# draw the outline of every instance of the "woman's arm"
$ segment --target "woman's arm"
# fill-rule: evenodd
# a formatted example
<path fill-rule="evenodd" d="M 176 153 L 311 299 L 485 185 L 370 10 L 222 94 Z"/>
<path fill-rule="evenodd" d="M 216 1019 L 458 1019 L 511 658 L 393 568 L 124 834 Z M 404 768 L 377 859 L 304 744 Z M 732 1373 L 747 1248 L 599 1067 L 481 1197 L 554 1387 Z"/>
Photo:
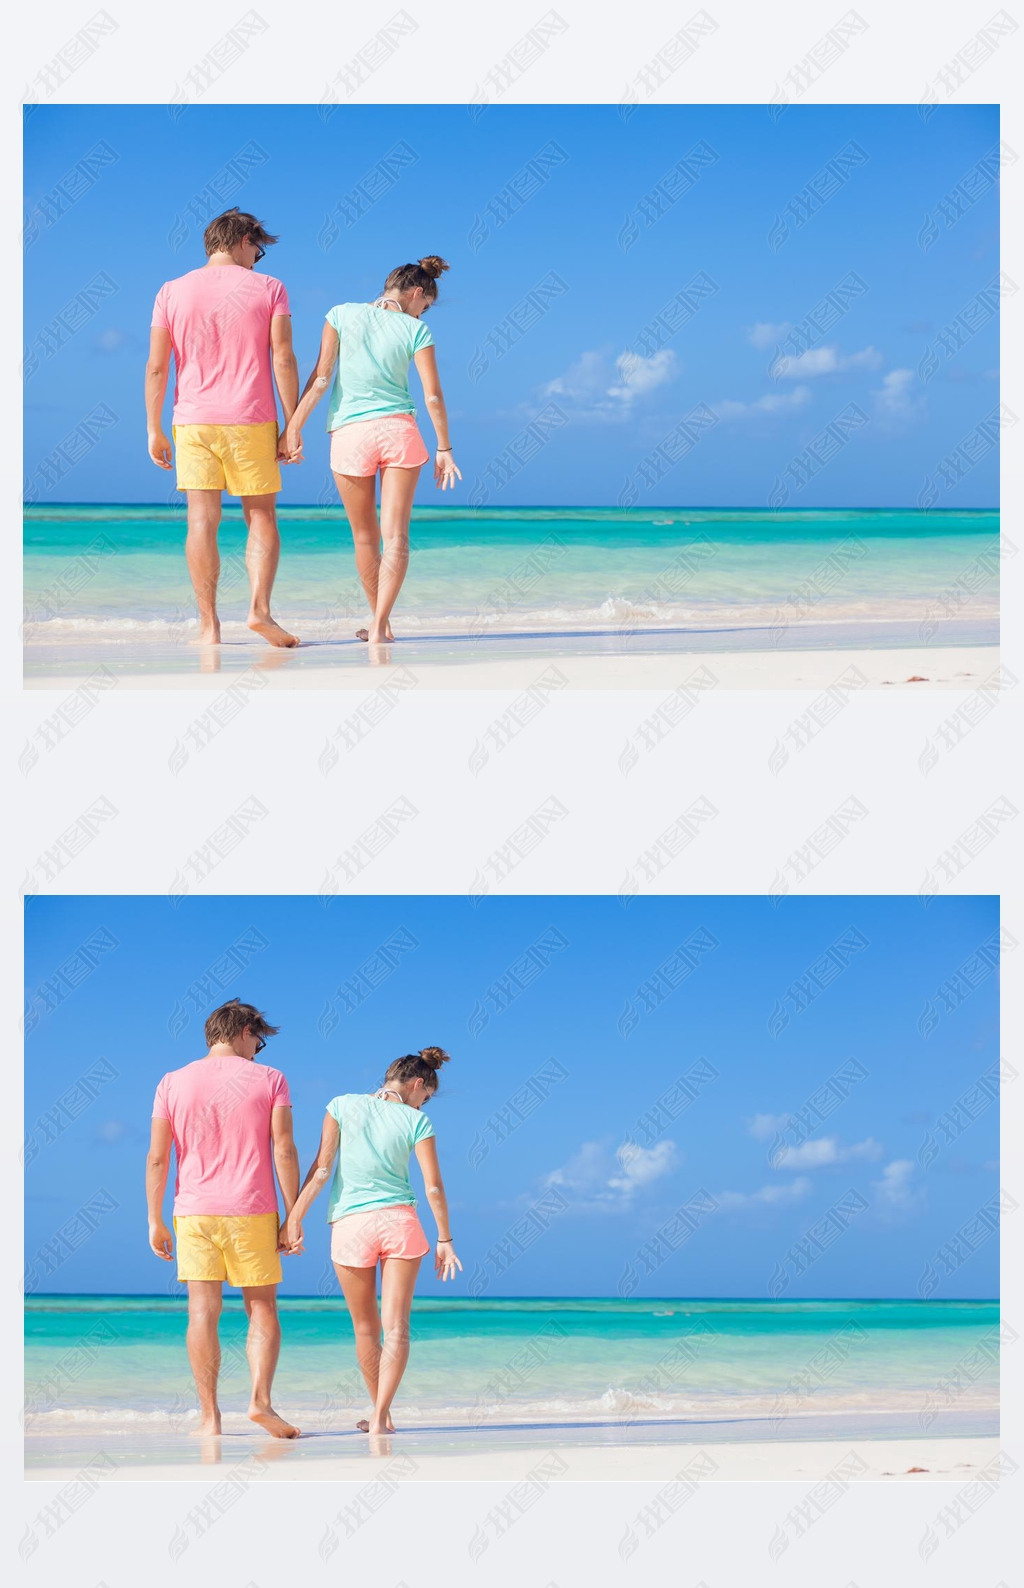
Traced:
<path fill-rule="evenodd" d="M 311 1165 L 301 1189 L 281 1229 L 280 1244 L 294 1252 L 302 1249 L 302 1221 L 306 1212 L 329 1178 L 340 1141 L 340 1127 L 331 1114 L 325 1114 L 320 1145 L 316 1157 Z"/>
<path fill-rule="evenodd" d="M 416 1144 L 415 1152 L 424 1180 L 425 1192 L 437 1225 L 438 1239 L 435 1254 L 435 1268 L 438 1276 L 443 1280 L 454 1277 L 457 1268 L 461 1272 L 462 1266 L 452 1245 L 447 1201 L 440 1172 L 435 1137 L 427 1137 Z"/>
<path fill-rule="evenodd" d="M 435 459 L 435 482 L 442 490 L 450 486 L 454 488 L 456 478 L 461 479 L 461 473 L 455 464 L 449 443 L 447 412 L 442 392 L 434 346 L 429 346 L 414 354 L 414 361 L 422 382 L 425 400 L 437 438 L 437 447 Z"/>
<path fill-rule="evenodd" d="M 292 462 L 300 460 L 302 449 L 302 430 L 306 421 L 330 384 L 337 360 L 339 348 L 339 334 L 329 323 L 325 322 L 317 362 L 308 379 L 298 403 L 288 421 L 282 443 L 282 450 L 289 452 Z"/>

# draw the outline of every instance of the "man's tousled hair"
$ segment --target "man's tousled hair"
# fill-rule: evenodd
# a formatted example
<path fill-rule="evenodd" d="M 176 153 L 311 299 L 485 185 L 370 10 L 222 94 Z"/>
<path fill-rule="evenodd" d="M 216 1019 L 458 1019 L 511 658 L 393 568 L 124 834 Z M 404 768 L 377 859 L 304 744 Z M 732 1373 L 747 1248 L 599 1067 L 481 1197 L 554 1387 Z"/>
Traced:
<path fill-rule="evenodd" d="M 248 1029 L 254 1034 L 264 1039 L 277 1033 L 280 1028 L 269 1024 L 262 1013 L 253 1005 L 240 1002 L 236 997 L 213 1011 L 205 1021 L 205 1036 L 208 1046 L 213 1047 L 216 1043 L 236 1041 Z"/>
<path fill-rule="evenodd" d="M 204 243 L 207 256 L 221 251 L 230 253 L 233 248 L 247 238 L 259 247 L 266 248 L 278 241 L 278 236 L 269 234 L 255 216 L 235 207 L 212 219 L 204 231 Z"/>

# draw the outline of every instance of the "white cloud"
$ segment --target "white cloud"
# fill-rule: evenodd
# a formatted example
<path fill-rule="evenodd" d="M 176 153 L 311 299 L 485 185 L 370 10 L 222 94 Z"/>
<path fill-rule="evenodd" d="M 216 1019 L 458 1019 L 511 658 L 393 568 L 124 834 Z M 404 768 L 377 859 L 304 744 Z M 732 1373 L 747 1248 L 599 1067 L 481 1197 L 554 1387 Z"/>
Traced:
<path fill-rule="evenodd" d="M 748 339 L 755 348 L 766 349 L 772 347 L 781 342 L 792 328 L 791 322 L 781 322 L 777 324 L 769 322 L 758 322 L 747 330 Z"/>
<path fill-rule="evenodd" d="M 801 379 L 859 369 L 878 369 L 884 360 L 879 351 L 870 346 L 858 352 L 842 355 L 834 344 L 806 350 L 798 355 L 784 355 L 774 366 L 775 377 Z"/>
<path fill-rule="evenodd" d="M 812 1182 L 806 1176 L 799 1176 L 787 1185 L 769 1184 L 752 1193 L 725 1191 L 713 1193 L 720 1208 L 727 1210 L 764 1206 L 783 1205 L 801 1200 L 812 1190 Z"/>
<path fill-rule="evenodd" d="M 902 418 L 911 417 L 923 407 L 923 399 L 915 395 L 915 372 L 907 367 L 890 371 L 883 378 L 882 387 L 873 392 L 877 407 L 882 414 L 892 418 Z"/>
<path fill-rule="evenodd" d="M 663 1140 L 650 1149 L 632 1145 L 626 1152 L 620 1150 L 619 1157 L 621 1173 L 608 1181 L 609 1188 L 631 1195 L 638 1187 L 643 1186 L 671 1171 L 676 1167 L 676 1144 L 670 1140 Z"/>
<path fill-rule="evenodd" d="M 883 1153 L 882 1145 L 871 1137 L 857 1143 L 843 1145 L 836 1137 L 825 1137 L 806 1141 L 796 1146 L 786 1147 L 781 1151 L 772 1167 L 788 1170 L 817 1168 L 858 1159 L 878 1159 Z"/>
<path fill-rule="evenodd" d="M 759 1140 L 766 1140 L 777 1133 L 781 1133 L 790 1122 L 790 1115 L 756 1114 L 747 1124 L 748 1133 Z"/>
<path fill-rule="evenodd" d="M 544 1187 L 556 1186 L 571 1194 L 576 1210 L 587 1211 L 601 1210 L 614 1211 L 629 1208 L 638 1191 L 675 1170 L 679 1165 L 676 1143 L 665 1139 L 649 1149 L 631 1144 L 614 1155 L 607 1143 L 587 1142 L 562 1166 L 550 1172 L 544 1179 Z"/>
<path fill-rule="evenodd" d="M 95 350 L 105 353 L 116 353 L 129 342 L 129 338 L 124 331 L 116 327 L 108 327 L 99 333 L 94 342 Z"/>
<path fill-rule="evenodd" d="M 676 356 L 672 350 L 665 349 L 646 357 L 630 352 L 621 353 L 616 361 L 616 367 L 622 384 L 609 388 L 610 396 L 630 401 L 673 379 L 678 372 Z"/>
<path fill-rule="evenodd" d="M 586 351 L 561 375 L 546 383 L 541 389 L 541 398 L 559 400 L 572 406 L 576 417 L 618 421 L 628 418 L 636 402 L 677 377 L 682 369 L 672 349 L 662 349 L 647 357 L 625 350 L 612 360 L 607 353 L 596 350 Z"/>
<path fill-rule="evenodd" d="M 916 1166 L 912 1160 L 903 1159 L 891 1162 L 882 1170 L 882 1180 L 871 1183 L 876 1202 L 882 1212 L 892 1214 L 908 1214 L 914 1212 L 924 1202 L 924 1191 L 913 1184 Z"/>
<path fill-rule="evenodd" d="M 812 395 L 809 387 L 799 385 L 790 393 L 769 393 L 749 403 L 730 400 L 719 400 L 710 405 L 719 418 L 742 418 L 764 414 L 774 414 L 801 408 L 810 401 Z"/>

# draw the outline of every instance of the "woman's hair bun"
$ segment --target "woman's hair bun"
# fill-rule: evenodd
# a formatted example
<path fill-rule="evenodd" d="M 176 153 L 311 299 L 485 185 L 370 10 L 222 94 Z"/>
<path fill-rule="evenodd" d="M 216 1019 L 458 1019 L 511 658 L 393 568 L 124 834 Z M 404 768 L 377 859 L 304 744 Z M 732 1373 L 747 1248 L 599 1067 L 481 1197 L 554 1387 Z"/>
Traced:
<path fill-rule="evenodd" d="M 422 257 L 419 261 L 419 265 L 435 280 L 439 278 L 443 272 L 447 271 L 450 267 L 447 261 L 436 255 Z M 432 1049 L 431 1052 L 438 1052 L 442 1051 Z"/>
<path fill-rule="evenodd" d="M 439 1047 L 433 1046 L 420 1050 L 420 1057 L 435 1070 L 439 1070 L 442 1064 L 450 1060 L 450 1055 Z"/>

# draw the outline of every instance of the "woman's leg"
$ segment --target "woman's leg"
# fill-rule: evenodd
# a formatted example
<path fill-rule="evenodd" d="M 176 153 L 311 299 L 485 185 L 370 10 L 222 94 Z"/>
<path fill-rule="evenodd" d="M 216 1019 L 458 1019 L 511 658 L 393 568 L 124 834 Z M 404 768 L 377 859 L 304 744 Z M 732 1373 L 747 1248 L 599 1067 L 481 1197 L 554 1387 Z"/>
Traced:
<path fill-rule="evenodd" d="M 382 1264 L 381 1309 L 384 1340 L 379 1364 L 378 1389 L 374 1413 L 369 1430 L 372 1435 L 391 1431 L 391 1405 L 405 1370 L 409 1356 L 410 1312 L 417 1274 L 422 1259 L 384 1258 Z"/>
<path fill-rule="evenodd" d="M 345 1298 L 353 1325 L 358 1363 L 372 1404 L 376 1402 L 378 1391 L 378 1377 L 381 1354 L 381 1318 L 377 1302 L 377 1268 L 356 1268 L 335 1263 L 334 1267 Z"/>
<path fill-rule="evenodd" d="M 390 616 L 406 575 L 409 558 L 409 527 L 414 496 L 420 468 L 388 466 L 381 469 L 381 504 L 380 517 L 383 548 L 378 577 L 378 590 L 372 625 L 368 637 L 371 643 L 393 638 L 390 626 Z"/>
<path fill-rule="evenodd" d="M 364 590 L 372 617 L 377 604 L 381 533 L 376 510 L 376 476 L 351 476 L 335 472 L 334 477 L 352 533 L 357 571 Z"/>

